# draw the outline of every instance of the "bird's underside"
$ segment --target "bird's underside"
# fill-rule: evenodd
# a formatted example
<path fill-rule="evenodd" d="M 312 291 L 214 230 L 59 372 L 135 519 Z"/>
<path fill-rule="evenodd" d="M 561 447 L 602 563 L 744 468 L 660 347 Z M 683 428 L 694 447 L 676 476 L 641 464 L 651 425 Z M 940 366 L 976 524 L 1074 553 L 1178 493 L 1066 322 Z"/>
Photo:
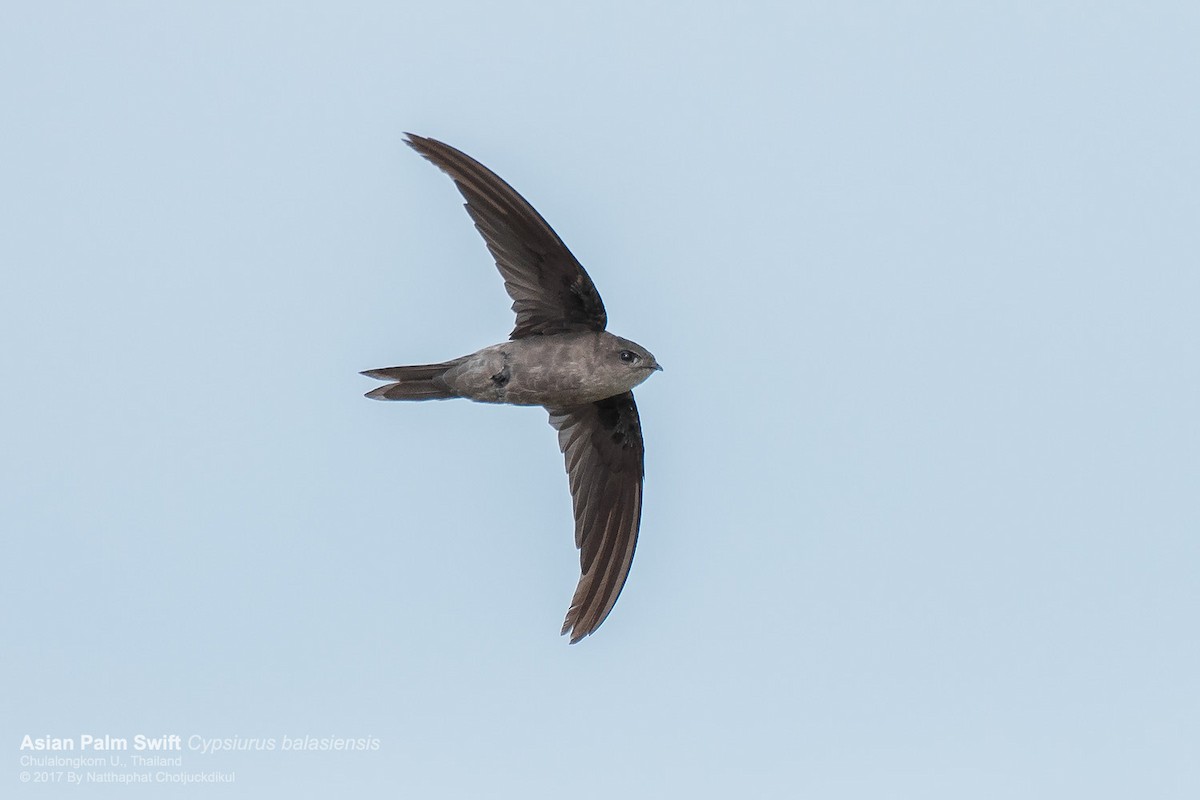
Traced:
<path fill-rule="evenodd" d="M 509 341 L 445 363 L 369 370 L 363 374 L 389 382 L 366 395 L 379 400 L 419 400 L 464 397 L 475 401 L 546 406 L 564 455 L 573 502 L 576 544 L 580 551 L 581 575 L 562 629 L 574 644 L 595 631 L 610 613 L 626 581 L 637 542 L 641 512 L 644 450 L 639 418 L 631 389 L 660 367 L 650 353 L 634 343 L 607 333 L 604 304 L 587 273 L 537 211 L 496 174 L 456 149 L 435 140 L 408 134 L 408 144 L 450 176 L 466 200 L 465 206 L 496 261 L 517 318 Z"/>

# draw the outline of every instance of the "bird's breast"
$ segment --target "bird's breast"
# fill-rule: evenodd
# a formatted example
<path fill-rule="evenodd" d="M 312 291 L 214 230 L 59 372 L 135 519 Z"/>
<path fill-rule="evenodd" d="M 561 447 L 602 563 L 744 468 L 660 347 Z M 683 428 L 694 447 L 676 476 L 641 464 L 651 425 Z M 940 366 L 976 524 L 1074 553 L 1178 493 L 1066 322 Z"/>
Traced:
<path fill-rule="evenodd" d="M 480 402 L 559 407 L 589 403 L 629 390 L 627 382 L 616 381 L 598 351 L 593 333 L 530 337 L 485 348 L 468 357 L 446 374 L 445 380 L 461 396 Z"/>

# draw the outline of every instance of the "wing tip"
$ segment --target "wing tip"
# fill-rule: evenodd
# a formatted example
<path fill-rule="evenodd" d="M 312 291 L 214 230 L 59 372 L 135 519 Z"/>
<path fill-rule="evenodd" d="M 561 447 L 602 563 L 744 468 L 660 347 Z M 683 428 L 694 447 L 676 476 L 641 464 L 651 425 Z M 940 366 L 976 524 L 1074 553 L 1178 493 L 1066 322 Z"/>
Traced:
<path fill-rule="evenodd" d="M 584 630 L 579 619 L 575 618 L 577 609 L 573 608 L 568 612 L 559 635 L 570 635 L 569 645 L 575 645 L 596 631 L 596 626 L 588 630 Z"/>
<path fill-rule="evenodd" d="M 424 158 L 432 162 L 441 166 L 435 159 L 435 152 L 439 146 L 444 148 L 449 146 L 437 140 L 409 132 L 404 132 L 404 143 L 406 144 Z"/>

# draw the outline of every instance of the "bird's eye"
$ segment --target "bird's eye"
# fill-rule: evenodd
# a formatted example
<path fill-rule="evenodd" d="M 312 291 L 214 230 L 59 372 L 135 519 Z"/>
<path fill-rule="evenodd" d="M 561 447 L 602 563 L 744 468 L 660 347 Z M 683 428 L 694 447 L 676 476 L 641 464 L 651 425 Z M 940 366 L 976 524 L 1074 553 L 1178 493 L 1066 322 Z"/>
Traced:
<path fill-rule="evenodd" d="M 619 353 L 619 357 L 622 362 L 629 364 L 633 364 L 640 360 L 640 356 L 633 352 L 628 350 L 623 350 Z"/>

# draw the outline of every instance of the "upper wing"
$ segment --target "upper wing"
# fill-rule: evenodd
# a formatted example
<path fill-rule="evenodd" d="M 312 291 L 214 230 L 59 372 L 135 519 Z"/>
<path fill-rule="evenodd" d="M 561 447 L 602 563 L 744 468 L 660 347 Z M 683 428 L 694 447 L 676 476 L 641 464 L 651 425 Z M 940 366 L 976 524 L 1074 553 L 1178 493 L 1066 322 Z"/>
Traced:
<path fill-rule="evenodd" d="M 635 551 L 641 515 L 644 449 L 639 418 L 632 391 L 590 404 L 560 409 L 550 409 L 550 422 L 559 432 L 560 449 L 564 453 L 574 508 L 576 545 L 580 550 L 581 576 L 562 629 L 563 635 L 570 631 L 572 644 L 593 633 L 607 617 L 623 588 Z"/>
<path fill-rule="evenodd" d="M 409 133 L 408 144 L 450 176 L 467 202 L 465 206 L 485 240 L 503 277 L 518 320 L 510 338 L 515 339 L 531 335 L 605 329 L 606 314 L 602 301 L 589 276 L 553 230 L 531 205 L 497 175 L 467 155 L 439 141 Z"/>

